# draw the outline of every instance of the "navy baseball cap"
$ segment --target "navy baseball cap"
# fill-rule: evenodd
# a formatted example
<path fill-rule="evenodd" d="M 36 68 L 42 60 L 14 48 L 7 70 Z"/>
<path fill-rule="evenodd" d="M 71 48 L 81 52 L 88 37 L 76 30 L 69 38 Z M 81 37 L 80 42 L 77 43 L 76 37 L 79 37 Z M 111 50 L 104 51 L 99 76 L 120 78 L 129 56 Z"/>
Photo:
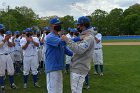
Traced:
<path fill-rule="evenodd" d="M 0 30 L 5 28 L 3 24 L 0 24 Z"/>
<path fill-rule="evenodd" d="M 81 16 L 80 18 L 79 16 L 77 23 L 75 24 L 80 24 L 89 23 L 90 21 L 90 19 L 89 18 L 85 16 Z"/>
<path fill-rule="evenodd" d="M 20 31 L 15 31 L 14 34 L 16 35 L 20 35 Z"/>
<path fill-rule="evenodd" d="M 6 30 L 6 35 L 12 35 L 12 31 L 8 30 L 7 32 Z"/>
<path fill-rule="evenodd" d="M 55 17 L 50 19 L 50 24 L 62 24 L 64 22 L 60 22 L 59 18 Z"/>

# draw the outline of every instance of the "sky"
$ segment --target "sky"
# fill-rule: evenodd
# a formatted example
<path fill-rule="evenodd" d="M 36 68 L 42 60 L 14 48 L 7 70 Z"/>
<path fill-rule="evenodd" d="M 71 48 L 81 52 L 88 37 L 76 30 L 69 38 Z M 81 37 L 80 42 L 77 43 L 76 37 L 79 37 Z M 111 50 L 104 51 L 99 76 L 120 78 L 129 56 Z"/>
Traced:
<path fill-rule="evenodd" d="M 51 16 L 56 15 L 62 17 L 67 15 L 71 15 L 74 16 L 75 19 L 81 16 L 89 15 L 95 11 L 93 10 L 100 9 L 109 12 L 113 9 L 116 8 L 121 8 L 125 10 L 126 9 L 130 6 L 136 3 L 139 3 L 140 5 L 140 0 L 0 0 L 0 9 L 6 9 L 6 8 L 9 4 L 10 8 L 14 8 L 16 6 L 26 6 L 32 9 L 35 13 L 39 15 L 39 17 Z"/>

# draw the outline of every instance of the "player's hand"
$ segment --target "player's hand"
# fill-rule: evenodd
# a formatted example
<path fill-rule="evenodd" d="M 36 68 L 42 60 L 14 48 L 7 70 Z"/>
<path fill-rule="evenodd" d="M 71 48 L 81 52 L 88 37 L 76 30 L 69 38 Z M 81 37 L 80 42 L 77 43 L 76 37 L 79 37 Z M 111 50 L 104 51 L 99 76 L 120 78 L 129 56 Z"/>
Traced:
<path fill-rule="evenodd" d="M 11 38 L 10 37 L 8 34 L 6 37 L 5 35 L 5 40 L 3 41 L 7 41 Z"/>
<path fill-rule="evenodd" d="M 46 33 L 46 32 L 44 30 L 43 35 L 44 38 Z"/>
<path fill-rule="evenodd" d="M 6 35 L 3 41 L 5 43 L 7 40 L 8 42 L 8 37 Z"/>
<path fill-rule="evenodd" d="M 30 38 L 28 37 L 26 37 L 27 43 L 31 42 L 30 41 Z"/>
<path fill-rule="evenodd" d="M 33 42 L 33 38 L 31 37 L 29 37 L 31 42 Z"/>
<path fill-rule="evenodd" d="M 81 37 L 80 35 L 80 40 L 82 40 L 89 35 L 82 35 Z"/>
<path fill-rule="evenodd" d="M 16 37 L 16 35 L 14 35 L 13 38 L 14 40 Z"/>
<path fill-rule="evenodd" d="M 62 35 L 61 38 L 62 40 L 67 41 L 69 39 L 65 36 L 67 35 Z"/>

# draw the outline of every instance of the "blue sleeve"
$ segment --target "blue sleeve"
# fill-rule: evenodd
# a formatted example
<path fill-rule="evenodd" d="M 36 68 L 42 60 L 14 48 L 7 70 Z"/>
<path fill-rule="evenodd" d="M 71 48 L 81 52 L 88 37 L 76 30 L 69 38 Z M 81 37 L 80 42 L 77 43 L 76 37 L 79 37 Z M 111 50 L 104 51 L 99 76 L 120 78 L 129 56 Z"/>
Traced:
<path fill-rule="evenodd" d="M 65 54 L 69 56 L 73 56 L 73 54 L 72 50 L 71 50 L 67 47 L 65 45 Z"/>
<path fill-rule="evenodd" d="M 61 40 L 59 44 L 63 46 L 66 46 L 66 42 L 62 40 Z"/>
<path fill-rule="evenodd" d="M 59 37 L 49 36 L 48 36 L 46 40 L 46 43 L 52 46 L 57 47 L 58 47 L 59 43 L 60 45 L 61 39 Z"/>
<path fill-rule="evenodd" d="M 76 42 L 80 41 L 80 36 L 72 39 L 75 43 Z"/>
<path fill-rule="evenodd" d="M 45 43 L 41 43 L 40 41 L 40 45 L 43 45 Z"/>

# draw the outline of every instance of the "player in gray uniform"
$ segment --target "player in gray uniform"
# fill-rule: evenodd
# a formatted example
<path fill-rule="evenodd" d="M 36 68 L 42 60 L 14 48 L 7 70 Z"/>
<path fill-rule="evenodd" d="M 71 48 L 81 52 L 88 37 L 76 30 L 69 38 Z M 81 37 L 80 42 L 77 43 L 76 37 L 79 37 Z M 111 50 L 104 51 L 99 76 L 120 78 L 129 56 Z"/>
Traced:
<path fill-rule="evenodd" d="M 20 44 L 23 50 L 23 57 L 24 55 L 23 62 L 23 66 L 24 82 L 24 88 L 27 88 L 28 74 L 29 76 L 30 69 L 31 69 L 33 77 L 34 85 L 36 87 L 40 87 L 37 82 L 37 76 L 38 72 L 37 69 L 39 65 L 38 61 L 38 57 L 37 48 L 35 48 L 39 46 L 39 39 L 36 37 L 34 37 L 32 36 L 33 32 L 32 34 L 32 30 L 31 28 L 27 28 L 26 31 L 26 37 L 22 37 L 21 41 L 20 39 Z"/>
<path fill-rule="evenodd" d="M 4 82 L 5 70 L 7 70 L 9 76 L 10 82 L 10 86 L 13 90 L 14 88 L 15 90 L 16 86 L 14 83 L 14 67 L 12 59 L 10 55 L 9 47 L 13 46 L 12 45 L 11 41 L 10 43 L 9 40 L 11 36 L 11 32 L 9 31 L 6 32 L 6 35 L 4 39 L 3 35 L 4 37 L 4 25 L 2 24 L 0 24 L 0 85 L 1 89 L 0 92 L 5 93 L 5 86 Z"/>
<path fill-rule="evenodd" d="M 83 40 L 78 42 L 75 42 L 70 39 L 69 39 L 64 35 L 61 37 L 63 41 L 64 40 L 67 44 L 68 46 L 74 53 L 74 54 L 71 61 L 71 89 L 72 93 L 82 93 L 82 89 L 85 78 L 85 77 L 88 73 L 90 69 L 90 64 L 91 60 L 94 47 L 94 39 L 93 35 L 94 37 L 93 29 L 90 25 L 90 21 L 88 17 L 84 16 L 80 17 L 78 19 L 77 25 L 77 29 L 78 29 L 80 33 L 81 31 L 80 36 L 86 35 L 84 39 L 83 37 Z"/>
<path fill-rule="evenodd" d="M 95 70 L 94 74 L 99 74 L 98 69 L 98 64 L 100 67 L 100 76 L 103 76 L 103 58 L 102 45 L 101 40 L 102 42 L 102 37 L 101 33 L 98 32 L 96 28 L 97 27 L 94 27 L 94 31 L 96 31 L 97 32 L 95 36 L 95 41 L 94 48 L 93 57 L 93 61 L 95 66 Z"/>

